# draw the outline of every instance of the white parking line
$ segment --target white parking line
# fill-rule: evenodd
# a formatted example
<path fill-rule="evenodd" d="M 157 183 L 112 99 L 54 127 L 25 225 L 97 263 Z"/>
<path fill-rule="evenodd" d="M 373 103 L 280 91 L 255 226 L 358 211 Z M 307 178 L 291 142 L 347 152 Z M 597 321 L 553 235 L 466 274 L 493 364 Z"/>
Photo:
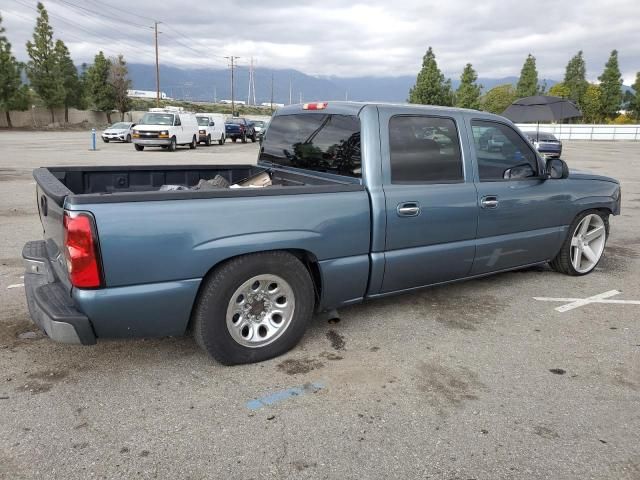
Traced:
<path fill-rule="evenodd" d="M 586 305 L 593 303 L 612 304 L 619 304 L 640 305 L 640 301 L 632 300 L 627 300 L 607 299 L 619 294 L 622 293 L 616 290 L 612 290 L 600 294 L 585 298 L 566 298 L 544 297 L 533 297 L 535 300 L 553 302 L 570 302 L 554 309 L 559 312 L 564 312 Z"/>
<path fill-rule="evenodd" d="M 13 284 L 8 286 L 7 289 L 19 288 L 24 287 L 24 283 L 19 283 L 21 284 Z"/>

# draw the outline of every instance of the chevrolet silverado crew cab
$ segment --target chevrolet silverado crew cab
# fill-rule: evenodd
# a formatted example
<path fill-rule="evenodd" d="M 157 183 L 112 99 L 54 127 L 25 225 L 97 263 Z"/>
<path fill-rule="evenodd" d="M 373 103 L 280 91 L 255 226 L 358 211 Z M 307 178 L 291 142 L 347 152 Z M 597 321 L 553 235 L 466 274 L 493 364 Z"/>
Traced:
<path fill-rule="evenodd" d="M 27 243 L 24 248 L 26 297 L 32 318 L 53 340 L 90 345 L 103 338 L 193 335 L 202 348 L 225 365 L 259 361 L 285 353 L 300 340 L 313 314 L 401 292 L 549 262 L 554 269 L 572 276 L 592 273 L 602 256 L 609 229 L 609 216 L 620 214 L 620 184 L 611 177 L 569 170 L 563 159 L 544 160 L 511 121 L 485 112 L 429 106 L 333 102 L 286 106 L 274 115 L 254 165 L 99 166 L 38 168 L 34 172 L 44 239 Z M 480 145 L 487 131 L 501 139 L 490 151 Z M 203 183 L 215 185 L 207 189 L 196 188 Z"/>
<path fill-rule="evenodd" d="M 239 138 L 245 144 L 249 138 L 253 142 L 257 142 L 257 137 L 253 122 L 245 118 L 237 117 L 233 117 L 226 120 L 225 131 L 226 137 L 231 139 L 235 143 Z"/>
<path fill-rule="evenodd" d="M 172 151 L 176 150 L 177 145 L 188 145 L 190 149 L 195 149 L 197 145 L 199 132 L 198 127 L 198 122 L 194 114 L 186 112 L 179 108 L 166 107 L 168 108 L 151 108 L 149 112 L 145 113 L 132 132 L 132 138 L 136 150 L 141 151 L 148 146 L 158 146 Z"/>

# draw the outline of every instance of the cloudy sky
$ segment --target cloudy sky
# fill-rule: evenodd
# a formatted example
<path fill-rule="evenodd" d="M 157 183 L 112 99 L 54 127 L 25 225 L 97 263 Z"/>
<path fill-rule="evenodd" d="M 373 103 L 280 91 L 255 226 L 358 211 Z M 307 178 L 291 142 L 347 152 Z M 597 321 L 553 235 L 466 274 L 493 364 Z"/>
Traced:
<path fill-rule="evenodd" d="M 617 49 L 625 84 L 631 84 L 640 66 L 640 0 L 583 0 L 579 2 L 566 0 L 512 1 L 506 0 L 404 0 L 400 2 L 374 0 L 361 3 L 338 0 L 316 0 L 292 2 L 272 0 L 197 1 L 187 0 L 108 0 L 45 0 L 56 37 L 65 41 L 77 63 L 90 61 L 99 48 L 109 55 L 123 53 L 129 63 L 154 63 L 152 23 L 160 20 L 160 58 L 163 63 L 186 67 L 225 67 L 225 55 L 238 55 L 245 65 L 252 54 L 260 67 L 294 68 L 310 74 L 350 77 L 366 75 L 391 76 L 416 74 L 427 46 L 433 46 L 440 66 L 446 75 L 458 77 L 465 63 L 471 62 L 482 78 L 518 75 L 525 57 L 530 52 L 535 55 L 541 77 L 561 80 L 567 60 L 581 48 L 586 56 L 589 79 L 594 80 L 601 72 L 611 49 Z M 4 25 L 17 57 L 27 59 L 24 45 L 32 33 L 36 14 L 34 0 L 0 0 L 0 9 Z"/>

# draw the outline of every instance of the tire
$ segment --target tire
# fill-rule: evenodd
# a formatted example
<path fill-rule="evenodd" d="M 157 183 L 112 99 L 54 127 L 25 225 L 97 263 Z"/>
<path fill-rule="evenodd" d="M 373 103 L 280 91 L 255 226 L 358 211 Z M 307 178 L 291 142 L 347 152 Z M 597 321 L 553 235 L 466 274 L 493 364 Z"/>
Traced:
<path fill-rule="evenodd" d="M 254 133 L 251 137 L 252 142 L 255 143 L 257 140 L 256 134 Z"/>
<path fill-rule="evenodd" d="M 222 135 L 218 142 L 220 144 L 218 145 L 223 145 L 225 143 L 225 139 L 226 140 L 224 135 Z"/>
<path fill-rule="evenodd" d="M 102 139 L 104 143 L 109 143 L 109 139 L 105 138 Z"/>
<path fill-rule="evenodd" d="M 232 142 L 235 143 L 236 143 L 237 139 L 236 137 L 232 137 Z"/>
<path fill-rule="evenodd" d="M 207 135 L 207 137 L 205 141 L 205 145 L 208 146 L 212 145 L 211 144 L 211 135 L 209 135 L 211 134 Z"/>
<path fill-rule="evenodd" d="M 585 275 L 593 271 L 601 259 L 609 233 L 609 215 L 597 210 L 589 210 L 581 213 L 575 218 L 569 228 L 567 236 L 559 252 L 554 259 L 549 262 L 552 269 L 558 272 L 573 276 L 580 276 Z M 577 230 L 589 221 L 588 229 L 587 236 L 590 232 L 593 238 L 589 240 Z M 585 244 L 597 258 L 595 262 L 582 252 Z M 602 228 L 600 236 L 595 236 L 598 223 Z M 584 239 L 584 243 L 580 244 L 582 239 Z M 590 217 L 588 221 L 586 217 Z M 576 267 L 576 262 L 579 267 Z"/>
<path fill-rule="evenodd" d="M 144 149 L 144 145 L 134 144 L 135 150 L 138 151 L 143 151 Z"/>
<path fill-rule="evenodd" d="M 247 143 L 247 138 L 246 134 L 243 134 L 241 139 L 242 143 Z"/>
<path fill-rule="evenodd" d="M 244 255 L 233 259 L 223 264 L 207 277 L 200 291 L 193 316 L 193 332 L 196 342 L 211 356 L 222 364 L 231 365 L 258 362 L 279 356 L 294 347 L 300 340 L 313 313 L 315 300 L 313 284 L 307 268 L 294 256 L 286 252 L 276 251 Z M 275 325 L 274 320 L 280 313 L 272 312 L 269 322 L 265 317 L 262 323 L 252 321 L 270 311 L 263 300 L 250 297 L 255 290 L 257 296 L 266 295 L 274 302 L 270 308 L 282 308 L 279 323 Z M 278 307 L 276 295 L 284 299 L 284 307 Z M 266 293 L 272 284 L 276 286 L 274 294 Z M 240 327 L 234 328 L 234 321 L 240 322 Z M 239 297 L 244 297 L 241 304 L 236 301 Z M 260 285 L 258 291 L 253 288 L 256 283 Z M 234 313 L 234 309 L 240 309 L 242 313 Z M 238 297 L 238 291 L 247 293 Z M 243 321 L 245 315 L 253 317 Z M 249 337 L 244 337 L 245 328 Z M 290 309 L 287 314 L 287 303 Z M 257 311 L 252 308 L 257 305 Z"/>
<path fill-rule="evenodd" d="M 196 149 L 197 145 L 197 140 L 195 134 L 192 139 L 191 143 L 188 144 L 190 150 L 191 149 Z"/>
<path fill-rule="evenodd" d="M 132 139 L 131 135 L 129 133 L 126 137 L 126 138 L 125 142 L 127 143 L 131 143 Z"/>
<path fill-rule="evenodd" d="M 175 137 L 172 137 L 168 146 L 168 151 L 173 152 L 175 151 L 177 146 Z"/>

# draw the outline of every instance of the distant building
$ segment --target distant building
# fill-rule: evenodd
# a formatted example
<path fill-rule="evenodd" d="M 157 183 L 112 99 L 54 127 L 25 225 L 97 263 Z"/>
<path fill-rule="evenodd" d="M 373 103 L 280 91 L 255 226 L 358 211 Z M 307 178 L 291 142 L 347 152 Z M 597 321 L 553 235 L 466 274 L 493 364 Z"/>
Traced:
<path fill-rule="evenodd" d="M 136 90 L 127 90 L 127 96 L 133 98 L 137 98 L 156 99 L 156 91 Z M 160 98 L 164 100 L 170 100 L 171 98 L 167 96 L 165 92 L 160 92 Z"/>
<path fill-rule="evenodd" d="M 286 105 L 283 103 L 276 103 L 264 102 L 259 105 L 265 107 L 270 107 L 273 105 L 273 107 L 283 107 Z"/>
<path fill-rule="evenodd" d="M 219 100 L 219 103 L 222 104 L 232 104 L 232 101 L 228 99 L 222 99 L 224 100 Z M 238 100 L 234 100 L 233 104 L 234 103 L 238 105 L 244 105 L 247 103 L 244 101 Z"/>

